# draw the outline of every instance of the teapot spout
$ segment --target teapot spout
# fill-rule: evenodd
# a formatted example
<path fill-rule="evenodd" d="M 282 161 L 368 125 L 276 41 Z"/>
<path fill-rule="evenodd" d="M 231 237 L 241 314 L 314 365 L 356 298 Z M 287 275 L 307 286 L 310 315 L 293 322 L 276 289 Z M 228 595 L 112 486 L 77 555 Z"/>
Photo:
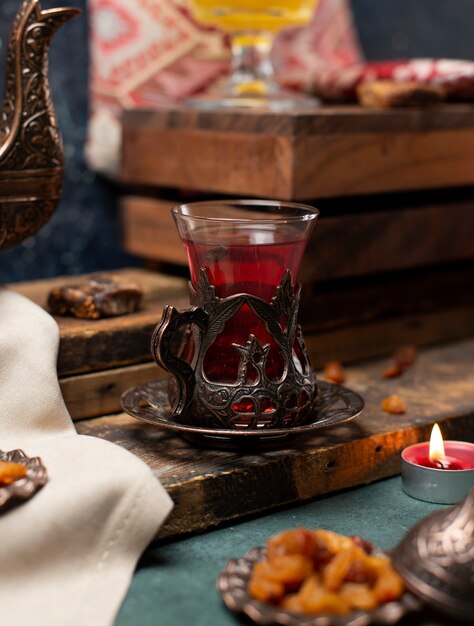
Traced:
<path fill-rule="evenodd" d="M 71 7 L 59 7 L 46 10 L 40 10 L 41 20 L 44 21 L 48 21 L 51 25 L 56 27 L 55 30 L 57 30 L 66 22 L 72 18 L 76 16 L 81 14 L 82 12 L 79 8 Z"/>

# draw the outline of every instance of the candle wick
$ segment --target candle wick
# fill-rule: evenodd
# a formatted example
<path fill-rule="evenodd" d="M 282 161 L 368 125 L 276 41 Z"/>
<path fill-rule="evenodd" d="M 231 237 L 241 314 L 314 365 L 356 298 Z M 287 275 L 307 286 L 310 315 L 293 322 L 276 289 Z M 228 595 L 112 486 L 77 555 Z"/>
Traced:
<path fill-rule="evenodd" d="M 437 465 L 439 469 L 449 469 L 450 465 L 449 461 L 447 459 L 439 458 L 434 461 L 435 465 Z"/>

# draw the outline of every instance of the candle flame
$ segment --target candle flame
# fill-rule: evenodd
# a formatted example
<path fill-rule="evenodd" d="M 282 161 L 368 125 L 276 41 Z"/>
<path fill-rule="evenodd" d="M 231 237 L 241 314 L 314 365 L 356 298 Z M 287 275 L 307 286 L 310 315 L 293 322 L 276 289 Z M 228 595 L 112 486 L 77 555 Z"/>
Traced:
<path fill-rule="evenodd" d="M 429 452 L 429 458 L 432 463 L 436 463 L 445 458 L 445 454 L 443 438 L 438 424 L 435 423 L 432 430 L 430 439 Z"/>

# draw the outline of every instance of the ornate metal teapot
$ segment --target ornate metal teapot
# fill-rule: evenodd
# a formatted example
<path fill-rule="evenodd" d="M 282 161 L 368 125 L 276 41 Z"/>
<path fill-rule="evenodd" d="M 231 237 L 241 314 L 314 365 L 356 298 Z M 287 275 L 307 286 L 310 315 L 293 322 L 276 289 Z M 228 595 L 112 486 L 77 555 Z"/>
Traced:
<path fill-rule="evenodd" d="M 15 19 L 9 41 L 7 56 L 6 85 L 4 101 L 0 116 L 0 248 L 12 247 L 38 231 L 52 217 L 61 196 L 64 165 L 61 136 L 51 97 L 48 75 L 48 56 L 50 44 L 55 33 L 67 21 L 81 12 L 75 8 L 57 8 L 42 10 L 39 0 L 23 0 Z"/>

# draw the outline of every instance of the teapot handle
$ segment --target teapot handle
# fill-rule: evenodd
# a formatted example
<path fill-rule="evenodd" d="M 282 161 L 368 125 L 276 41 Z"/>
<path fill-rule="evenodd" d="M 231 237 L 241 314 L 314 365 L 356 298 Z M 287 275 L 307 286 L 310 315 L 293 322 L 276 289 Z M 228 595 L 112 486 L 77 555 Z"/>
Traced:
<path fill-rule="evenodd" d="M 201 307 L 193 307 L 184 311 L 179 311 L 169 304 L 164 309 L 160 323 L 156 327 L 151 340 L 151 352 L 156 363 L 175 377 L 178 384 L 178 399 L 172 410 L 173 415 L 180 416 L 192 401 L 196 382 L 194 370 L 187 362 L 172 353 L 172 342 L 175 332 L 184 326 L 194 324 L 199 328 L 201 335 L 206 331 L 208 324 L 208 315 Z M 196 350 L 200 349 L 196 345 Z"/>

